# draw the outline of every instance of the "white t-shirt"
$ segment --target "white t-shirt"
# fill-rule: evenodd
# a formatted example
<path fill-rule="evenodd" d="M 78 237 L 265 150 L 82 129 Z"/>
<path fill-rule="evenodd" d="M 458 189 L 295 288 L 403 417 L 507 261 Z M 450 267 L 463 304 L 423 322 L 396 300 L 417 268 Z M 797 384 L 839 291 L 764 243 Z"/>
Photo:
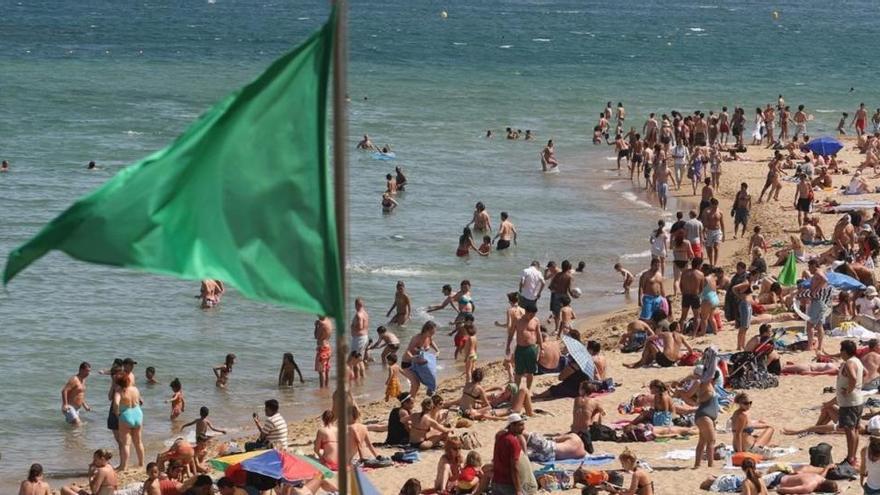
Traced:
<path fill-rule="evenodd" d="M 856 299 L 855 304 L 858 310 L 858 313 L 862 315 L 875 316 L 875 312 L 880 308 L 880 297 L 869 298 L 865 296 Z"/>
<path fill-rule="evenodd" d="M 523 270 L 521 276 L 522 288 L 520 293 L 523 298 L 531 300 L 536 300 L 543 283 L 544 282 L 542 273 L 532 265 Z"/>
<path fill-rule="evenodd" d="M 276 450 L 286 450 L 288 446 L 288 433 L 287 424 L 283 417 L 278 413 L 274 414 L 274 415 L 267 417 L 263 425 L 263 431 L 267 441 L 271 443 Z"/>

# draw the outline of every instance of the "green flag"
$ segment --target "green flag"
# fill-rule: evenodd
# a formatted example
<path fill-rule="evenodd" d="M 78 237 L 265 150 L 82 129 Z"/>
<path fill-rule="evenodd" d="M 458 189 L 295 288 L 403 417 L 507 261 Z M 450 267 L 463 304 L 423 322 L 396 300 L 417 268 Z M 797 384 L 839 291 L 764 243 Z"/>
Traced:
<path fill-rule="evenodd" d="M 785 264 L 779 274 L 778 279 L 780 285 L 787 287 L 796 285 L 797 281 L 797 261 L 794 252 L 790 252 Z"/>
<path fill-rule="evenodd" d="M 41 230 L 34 238 L 10 253 L 4 272 L 4 284 L 53 248 L 83 261 L 138 269 L 196 280 L 208 278 L 224 280 L 249 298 L 286 305 L 300 310 L 340 317 L 343 309 L 341 281 L 332 190 L 327 161 L 326 126 L 326 100 L 335 18 L 335 10 L 326 24 L 299 47 L 272 63 L 255 81 L 217 103 L 166 148 L 126 168 L 90 195 L 80 199 Z"/>

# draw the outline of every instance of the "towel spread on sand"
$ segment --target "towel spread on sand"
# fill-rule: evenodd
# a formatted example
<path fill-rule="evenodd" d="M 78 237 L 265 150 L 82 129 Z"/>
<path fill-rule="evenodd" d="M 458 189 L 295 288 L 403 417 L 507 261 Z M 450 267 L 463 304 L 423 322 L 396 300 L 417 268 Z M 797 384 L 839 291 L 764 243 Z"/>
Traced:
<path fill-rule="evenodd" d="M 607 453 L 603 453 L 601 454 L 597 454 L 587 455 L 582 458 L 550 461 L 548 462 L 538 463 L 545 465 L 564 465 L 567 467 L 576 467 L 582 464 L 586 466 L 598 466 L 612 463 L 615 459 L 615 455 Z"/>

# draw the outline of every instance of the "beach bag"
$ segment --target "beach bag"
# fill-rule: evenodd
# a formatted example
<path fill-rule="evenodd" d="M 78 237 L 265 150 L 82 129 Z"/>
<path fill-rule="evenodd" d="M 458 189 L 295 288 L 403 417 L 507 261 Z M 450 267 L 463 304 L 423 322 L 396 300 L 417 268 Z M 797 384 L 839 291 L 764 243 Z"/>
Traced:
<path fill-rule="evenodd" d="M 827 443 L 823 442 L 812 447 L 808 450 L 810 458 L 810 465 L 816 467 L 824 467 L 832 463 L 832 446 Z"/>
<path fill-rule="evenodd" d="M 411 464 L 419 461 L 420 457 L 417 450 L 413 449 L 394 453 L 391 457 L 392 461 L 395 462 L 407 464 Z"/>
<path fill-rule="evenodd" d="M 678 366 L 694 366 L 701 357 L 701 354 L 698 352 L 689 352 L 680 358 L 678 362 Z"/>
<path fill-rule="evenodd" d="M 590 424 L 589 434 L 593 442 L 602 441 L 617 442 L 621 440 L 617 431 L 605 425 L 597 423 Z"/>
<path fill-rule="evenodd" d="M 682 415 L 675 418 L 672 421 L 675 426 L 684 427 L 691 427 L 695 426 L 695 416 L 692 412 L 688 414 Z"/>
<path fill-rule="evenodd" d="M 638 352 L 642 350 L 647 340 L 647 334 L 644 332 L 639 332 L 634 334 L 627 344 L 621 349 L 621 353 L 629 353 Z"/>
<path fill-rule="evenodd" d="M 469 431 L 464 431 L 466 432 L 461 433 L 460 438 L 462 448 L 466 450 L 471 450 L 482 447 L 482 445 L 477 436 L 473 432 Z"/>
<path fill-rule="evenodd" d="M 842 463 L 833 466 L 826 474 L 826 479 L 831 480 L 855 480 L 859 475 L 858 471 L 854 467 L 847 463 Z"/>
<path fill-rule="evenodd" d="M 749 459 L 753 460 L 757 464 L 765 458 L 759 454 L 754 453 L 750 452 L 737 452 L 732 455 L 731 460 L 733 466 L 741 466 L 745 459 Z"/>
<path fill-rule="evenodd" d="M 378 468 L 389 467 L 393 465 L 393 460 L 390 458 L 382 456 L 377 457 L 372 459 L 364 459 L 362 462 L 363 466 L 370 468 Z"/>
<path fill-rule="evenodd" d="M 736 353 L 732 355 L 728 367 L 730 373 L 726 382 L 730 388 L 739 390 L 746 389 L 764 389 L 778 387 L 778 377 L 768 372 L 764 363 L 755 353 L 745 351 Z"/>

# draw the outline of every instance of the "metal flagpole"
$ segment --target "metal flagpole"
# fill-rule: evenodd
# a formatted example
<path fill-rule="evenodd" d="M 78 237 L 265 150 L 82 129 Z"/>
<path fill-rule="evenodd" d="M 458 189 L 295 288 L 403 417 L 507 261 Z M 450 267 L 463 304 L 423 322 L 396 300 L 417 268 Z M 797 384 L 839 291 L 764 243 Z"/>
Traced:
<path fill-rule="evenodd" d="M 334 196 L 341 275 L 341 284 L 344 304 L 347 304 L 348 297 L 346 268 L 347 220 L 347 185 L 348 181 L 347 162 L 347 133 L 348 125 L 346 100 L 347 96 L 347 0 L 330 0 L 336 9 L 333 50 L 333 148 L 334 170 Z M 346 371 L 346 364 L 349 348 L 347 337 L 344 328 L 348 321 L 336 321 L 336 377 L 335 410 L 339 416 L 337 420 L 338 430 L 337 444 L 338 450 L 338 486 L 340 494 L 345 495 L 349 494 L 348 461 L 349 457 L 347 440 L 348 434 L 347 428 L 349 419 L 348 386 L 348 375 Z M 343 308 L 342 315 L 347 314 Z"/>

